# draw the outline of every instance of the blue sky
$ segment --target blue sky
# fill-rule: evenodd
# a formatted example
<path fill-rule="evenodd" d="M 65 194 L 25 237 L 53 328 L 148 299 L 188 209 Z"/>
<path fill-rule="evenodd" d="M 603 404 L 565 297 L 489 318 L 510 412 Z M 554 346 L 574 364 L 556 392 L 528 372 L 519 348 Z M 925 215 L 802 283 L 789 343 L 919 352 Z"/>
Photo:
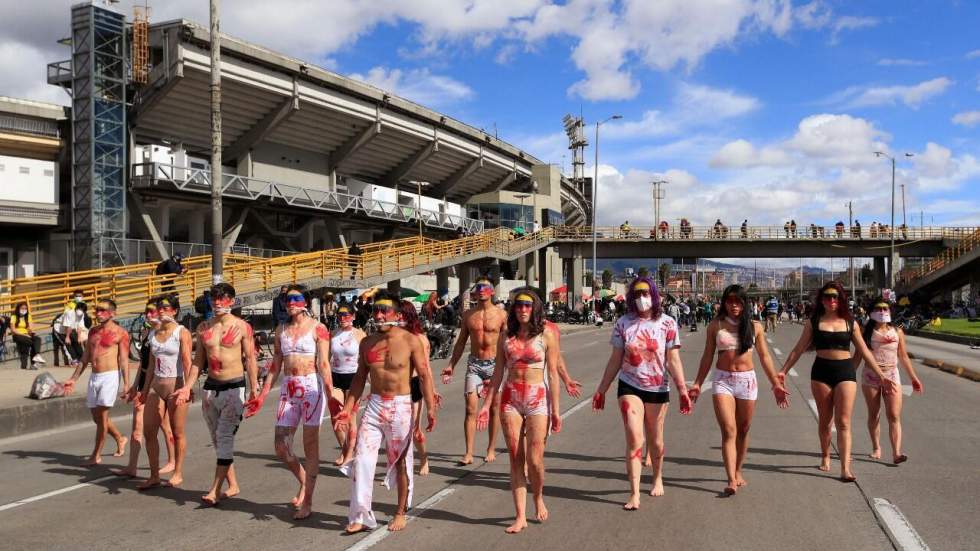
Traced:
<path fill-rule="evenodd" d="M 843 203 L 852 199 L 861 223 L 888 220 L 890 165 L 871 154 L 877 148 L 899 157 L 898 182 L 906 184 L 908 214 L 926 211 L 925 223 L 974 225 L 980 222 L 980 102 L 980 3 L 971 1 L 860 2 L 765 0 L 571 0 L 563 3 L 540 0 L 398 0 L 307 2 L 243 0 L 224 3 L 224 31 L 361 79 L 485 129 L 545 160 L 571 168 L 560 118 L 567 113 L 583 113 L 588 123 L 615 113 L 625 118 L 602 127 L 600 168 L 600 223 L 653 223 L 649 181 L 669 180 L 663 210 L 672 224 L 682 215 L 696 222 L 779 224 L 792 217 L 800 224 L 830 224 L 848 215 Z M 36 9 L 14 0 L 0 0 L 9 16 L 0 23 L 0 94 L 65 102 L 59 91 L 43 85 L 43 63 L 67 57 L 53 41 L 67 33 L 69 0 L 40 0 L 52 9 Z M 207 23 L 205 0 L 175 0 L 154 7 L 153 20 L 183 17 Z M 588 174 L 592 174 L 592 148 L 586 152 Z"/>

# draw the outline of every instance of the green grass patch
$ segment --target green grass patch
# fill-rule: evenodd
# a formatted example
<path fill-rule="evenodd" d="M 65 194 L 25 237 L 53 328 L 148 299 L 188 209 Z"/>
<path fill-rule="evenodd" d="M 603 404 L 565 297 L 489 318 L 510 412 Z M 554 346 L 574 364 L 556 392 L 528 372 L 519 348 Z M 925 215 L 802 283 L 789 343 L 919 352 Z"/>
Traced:
<path fill-rule="evenodd" d="M 958 319 L 942 319 L 942 323 L 940 327 L 936 327 L 929 325 L 922 328 L 921 331 L 927 331 L 931 332 L 955 335 L 971 337 L 980 337 L 980 322 L 970 322 L 963 317 Z"/>

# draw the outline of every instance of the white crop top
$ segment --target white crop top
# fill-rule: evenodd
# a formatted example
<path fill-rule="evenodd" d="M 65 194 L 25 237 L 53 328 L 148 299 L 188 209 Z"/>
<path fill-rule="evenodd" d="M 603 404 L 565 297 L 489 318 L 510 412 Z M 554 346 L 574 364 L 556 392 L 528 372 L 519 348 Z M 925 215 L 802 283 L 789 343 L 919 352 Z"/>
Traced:
<path fill-rule="evenodd" d="M 356 372 L 358 367 L 359 345 L 354 330 L 350 330 L 337 332 L 331 337 L 330 354 L 330 361 L 331 371 L 340 374 L 351 374 Z"/>
<path fill-rule="evenodd" d="M 291 339 L 284 328 L 280 335 L 280 351 L 283 357 L 285 357 L 296 354 L 301 355 L 315 355 L 317 351 L 316 342 L 314 335 L 316 327 L 313 328 L 305 334 L 295 339 Z"/>
<path fill-rule="evenodd" d="M 156 329 L 149 333 L 148 343 L 154 359 L 154 376 L 158 378 L 170 378 L 183 377 L 184 369 L 180 353 L 180 335 L 183 328 L 179 323 L 165 342 L 159 342 L 156 338 Z"/>

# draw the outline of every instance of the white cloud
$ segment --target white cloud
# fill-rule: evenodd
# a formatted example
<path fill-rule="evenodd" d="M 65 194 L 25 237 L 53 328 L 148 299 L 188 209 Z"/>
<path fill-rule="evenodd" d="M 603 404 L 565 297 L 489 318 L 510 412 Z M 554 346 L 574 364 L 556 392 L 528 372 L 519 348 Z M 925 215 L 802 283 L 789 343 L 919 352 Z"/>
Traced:
<path fill-rule="evenodd" d="M 667 111 L 650 110 L 645 112 L 639 120 L 627 120 L 609 123 L 604 135 L 614 139 L 624 139 L 675 135 L 698 127 L 716 126 L 725 121 L 746 115 L 760 108 L 761 102 L 756 98 L 740 94 L 734 91 L 681 82 L 678 86 Z"/>
<path fill-rule="evenodd" d="M 953 116 L 952 121 L 955 124 L 970 127 L 977 126 L 980 122 L 980 111 L 969 111 L 957 113 Z"/>
<path fill-rule="evenodd" d="M 846 30 L 854 30 L 876 26 L 880 21 L 876 18 L 872 17 L 854 16 L 842 16 L 835 21 L 832 26 L 835 35 Z"/>
<path fill-rule="evenodd" d="M 913 59 L 899 58 L 882 58 L 876 64 L 880 66 L 902 66 L 909 67 L 924 66 L 928 64 L 926 61 Z"/>
<path fill-rule="evenodd" d="M 70 97 L 60 88 L 46 84 L 46 64 L 53 61 L 46 57 L 45 53 L 26 44 L 12 41 L 10 42 L 0 42 L 0 76 L 0 95 L 66 105 L 70 104 Z"/>
<path fill-rule="evenodd" d="M 398 69 L 390 69 L 382 67 L 374 67 L 365 74 L 351 74 L 351 78 L 361 80 L 384 90 L 426 106 L 442 107 L 473 98 L 475 94 L 469 86 L 461 82 L 446 76 L 431 74 L 428 69 L 413 69 L 405 71 Z"/>
<path fill-rule="evenodd" d="M 840 105 L 845 108 L 854 108 L 904 104 L 905 106 L 916 109 L 928 100 L 944 93 L 955 82 L 946 77 L 940 77 L 911 85 L 877 86 L 861 86 L 848 88 L 829 97 L 826 103 Z"/>
<path fill-rule="evenodd" d="M 968 59 L 973 59 L 980 58 L 980 49 L 969 51 L 965 56 Z"/>
<path fill-rule="evenodd" d="M 924 151 L 916 153 L 912 160 L 918 174 L 918 182 L 924 191 L 931 192 L 954 190 L 960 188 L 965 181 L 980 178 L 980 161 L 972 155 L 965 154 L 958 157 L 954 156 L 951 150 L 935 143 L 929 142 Z"/>

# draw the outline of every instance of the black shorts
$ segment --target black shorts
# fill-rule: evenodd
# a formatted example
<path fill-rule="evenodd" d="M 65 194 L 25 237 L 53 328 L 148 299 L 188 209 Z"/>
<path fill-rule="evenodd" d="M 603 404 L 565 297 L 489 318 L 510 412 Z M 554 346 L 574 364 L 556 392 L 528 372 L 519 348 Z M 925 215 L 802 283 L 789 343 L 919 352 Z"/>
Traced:
<path fill-rule="evenodd" d="M 841 382 L 850 381 L 856 382 L 856 369 L 853 364 L 851 359 L 834 360 L 817 357 L 815 360 L 811 370 L 811 381 L 815 381 L 823 383 L 827 385 L 832 389 Z"/>
<path fill-rule="evenodd" d="M 669 391 L 660 392 L 652 391 L 646 391 L 638 389 L 619 379 L 617 393 L 617 397 L 621 397 L 625 395 L 633 395 L 639 397 L 643 403 L 652 403 L 654 404 L 669 403 Z"/>
<path fill-rule="evenodd" d="M 355 373 L 340 373 L 332 372 L 331 375 L 334 389 L 336 388 L 346 392 L 350 390 L 351 384 L 354 377 Z"/>
<path fill-rule="evenodd" d="M 423 398 L 423 394 L 421 388 L 419 376 L 415 376 L 410 379 L 410 389 L 412 402 L 416 403 L 420 402 Z"/>

